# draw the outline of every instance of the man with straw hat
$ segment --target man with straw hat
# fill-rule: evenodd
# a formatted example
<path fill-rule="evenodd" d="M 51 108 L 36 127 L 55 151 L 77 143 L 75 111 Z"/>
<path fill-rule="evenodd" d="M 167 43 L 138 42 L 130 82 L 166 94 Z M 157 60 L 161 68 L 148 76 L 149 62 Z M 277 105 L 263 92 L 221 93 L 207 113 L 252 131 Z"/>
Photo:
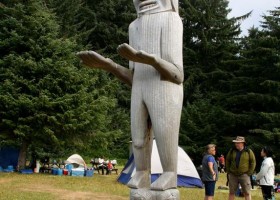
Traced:
<path fill-rule="evenodd" d="M 250 177 L 253 173 L 256 165 L 256 162 L 255 157 L 253 151 L 246 146 L 246 144 L 245 137 L 239 136 L 237 136 L 235 140 L 231 141 L 233 142 L 235 146 L 228 153 L 226 157 L 226 170 L 229 176 L 229 200 L 234 200 L 235 194 L 238 188 L 239 184 L 241 185 L 242 191 L 246 200 L 251 200 L 251 196 L 250 191 L 252 187 Z"/>

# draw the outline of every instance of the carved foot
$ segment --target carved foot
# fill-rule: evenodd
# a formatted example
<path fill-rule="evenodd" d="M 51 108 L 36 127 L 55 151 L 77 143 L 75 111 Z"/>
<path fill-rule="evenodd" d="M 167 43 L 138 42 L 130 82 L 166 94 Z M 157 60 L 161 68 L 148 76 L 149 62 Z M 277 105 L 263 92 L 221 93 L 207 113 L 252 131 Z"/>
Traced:
<path fill-rule="evenodd" d="M 130 200 L 153 200 L 152 196 L 152 192 L 148 189 L 131 189 L 130 194 Z"/>
<path fill-rule="evenodd" d="M 135 174 L 128 183 L 127 185 L 128 187 L 137 189 L 140 188 L 150 188 L 150 182 L 151 184 L 150 175 L 148 171 L 139 171 L 135 173 Z"/>
<path fill-rule="evenodd" d="M 130 200 L 180 200 L 180 194 L 178 189 L 171 189 L 163 191 L 158 191 L 146 189 L 131 189 L 130 192 Z"/>
<path fill-rule="evenodd" d="M 180 195 L 179 190 L 175 189 L 168 189 L 170 190 L 160 191 L 153 191 L 153 195 L 157 197 L 154 199 L 159 200 L 180 200 Z"/>
<path fill-rule="evenodd" d="M 156 181 L 152 183 L 151 188 L 153 190 L 165 190 L 178 187 L 177 186 L 177 174 L 174 172 L 164 172 Z"/>

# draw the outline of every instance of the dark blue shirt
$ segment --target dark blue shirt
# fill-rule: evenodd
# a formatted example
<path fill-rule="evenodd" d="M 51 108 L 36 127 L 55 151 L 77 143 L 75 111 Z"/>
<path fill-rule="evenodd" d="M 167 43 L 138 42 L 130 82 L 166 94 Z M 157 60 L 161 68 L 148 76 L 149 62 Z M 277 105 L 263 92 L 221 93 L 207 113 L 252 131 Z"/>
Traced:
<path fill-rule="evenodd" d="M 236 167 L 238 168 L 239 167 L 240 159 L 242 151 L 236 151 L 236 161 L 235 159 L 236 163 Z"/>

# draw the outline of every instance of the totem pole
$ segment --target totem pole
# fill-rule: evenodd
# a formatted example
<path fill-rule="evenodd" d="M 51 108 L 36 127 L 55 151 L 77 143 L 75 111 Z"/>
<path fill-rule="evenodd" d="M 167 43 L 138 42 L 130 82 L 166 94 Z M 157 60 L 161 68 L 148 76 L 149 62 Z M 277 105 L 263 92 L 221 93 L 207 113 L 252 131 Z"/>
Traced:
<path fill-rule="evenodd" d="M 112 60 L 101 55 L 93 51 L 82 51 L 77 54 L 80 58 L 82 63 L 90 67 L 102 69 L 113 74 L 122 81 L 132 86 L 131 105 L 131 129 L 133 149 L 135 160 L 136 172 L 127 185 L 131 188 L 130 197 L 131 200 L 141 199 L 146 200 L 151 199 L 160 200 L 179 199 L 179 193 L 177 189 L 177 159 L 178 139 L 183 97 L 183 87 L 182 83 L 184 78 L 183 68 L 182 47 L 183 27 L 181 19 L 178 13 L 178 0 L 133 0 L 137 13 L 137 18 L 129 25 L 129 44 L 120 44 L 117 50 L 120 56 L 121 56 L 129 61 L 129 69 L 119 65 Z M 151 160 L 151 148 L 153 137 L 156 141 L 163 170 L 162 174 L 156 181 L 151 184 L 150 164 Z"/>

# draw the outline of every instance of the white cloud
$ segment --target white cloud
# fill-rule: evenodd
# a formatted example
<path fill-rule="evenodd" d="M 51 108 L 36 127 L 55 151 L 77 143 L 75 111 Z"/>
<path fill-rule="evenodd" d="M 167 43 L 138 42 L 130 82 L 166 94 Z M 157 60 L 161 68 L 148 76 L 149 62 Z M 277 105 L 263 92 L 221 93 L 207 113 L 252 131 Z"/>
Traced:
<path fill-rule="evenodd" d="M 275 7 L 279 7 L 280 5 L 280 0 L 229 0 L 229 8 L 233 10 L 229 13 L 229 17 L 235 17 L 243 15 L 251 11 L 252 11 L 252 13 L 250 17 L 243 21 L 241 25 L 242 35 L 247 34 L 247 30 L 252 27 L 258 27 L 263 19 L 261 16 L 264 15 L 268 15 L 267 11 L 275 9 Z"/>

